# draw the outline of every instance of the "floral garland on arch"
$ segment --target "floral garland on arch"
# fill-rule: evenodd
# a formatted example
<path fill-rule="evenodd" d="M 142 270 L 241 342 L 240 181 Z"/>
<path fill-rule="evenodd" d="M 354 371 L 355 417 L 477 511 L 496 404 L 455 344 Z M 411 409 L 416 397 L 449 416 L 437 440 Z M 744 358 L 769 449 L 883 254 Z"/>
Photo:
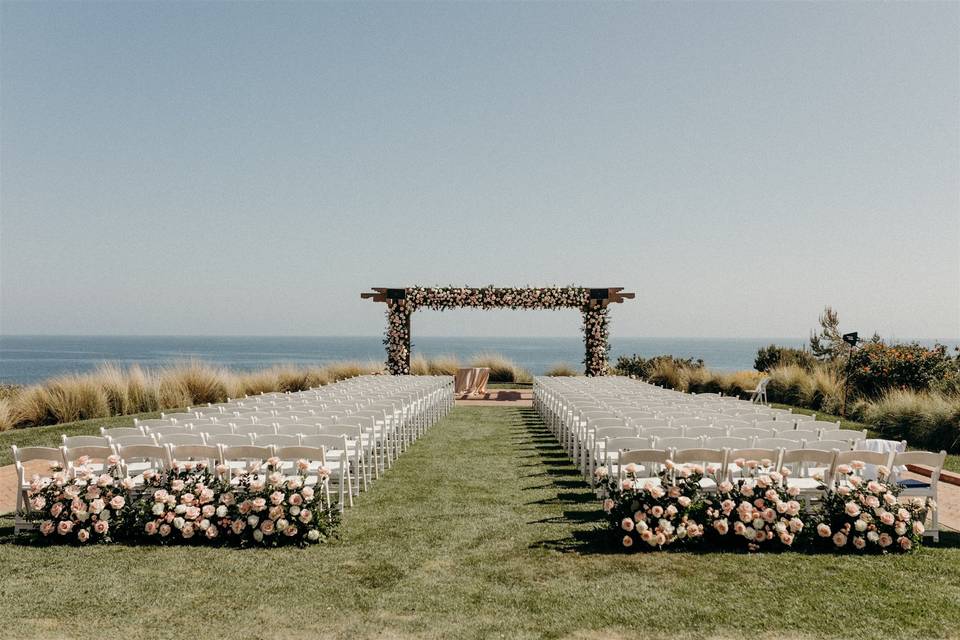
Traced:
<path fill-rule="evenodd" d="M 456 308 L 554 310 L 568 308 L 580 309 L 583 314 L 582 330 L 584 334 L 586 353 L 584 361 L 587 376 L 600 376 L 608 373 L 609 345 L 609 310 L 601 305 L 591 303 L 589 287 L 543 287 L 527 288 L 490 286 L 481 288 L 452 287 L 413 287 L 404 289 L 404 297 L 387 300 L 387 331 L 383 341 L 388 351 L 387 367 L 392 375 L 408 375 L 410 350 L 410 315 L 419 308 L 442 311 Z"/>

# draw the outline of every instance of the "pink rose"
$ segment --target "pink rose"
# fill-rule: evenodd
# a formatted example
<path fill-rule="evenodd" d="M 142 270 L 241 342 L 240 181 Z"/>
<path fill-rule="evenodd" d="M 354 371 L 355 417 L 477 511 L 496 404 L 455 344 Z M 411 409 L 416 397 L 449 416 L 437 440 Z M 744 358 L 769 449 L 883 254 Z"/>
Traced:
<path fill-rule="evenodd" d="M 629 532 L 633 531 L 634 527 L 634 523 L 632 519 L 628 518 L 624 518 L 621 522 L 621 527 L 624 531 Z"/>
<path fill-rule="evenodd" d="M 622 543 L 625 548 L 628 548 L 632 546 L 634 542 L 632 537 L 628 535 L 627 535 L 622 538 Z"/>
<path fill-rule="evenodd" d="M 311 501 L 314 497 L 314 491 L 313 487 L 307 486 L 302 489 L 301 493 L 306 501 Z"/>
<path fill-rule="evenodd" d="M 881 533 L 879 537 L 879 543 L 881 547 L 886 547 L 890 546 L 893 542 L 893 538 L 889 534 L 885 533 Z"/>
<path fill-rule="evenodd" d="M 847 536 L 841 532 L 838 532 L 833 535 L 832 540 L 836 547 L 842 547 L 846 545 L 847 541 Z"/>
<path fill-rule="evenodd" d="M 80 529 L 77 534 L 77 539 L 81 542 L 87 542 L 90 537 L 90 532 L 86 529 Z"/>
<path fill-rule="evenodd" d="M 57 502 L 52 505 L 50 509 L 50 513 L 53 518 L 57 518 L 63 510 L 63 503 Z"/>
<path fill-rule="evenodd" d="M 826 538 L 831 536 L 831 528 L 826 524 L 822 523 L 817 525 L 817 532 L 820 537 Z"/>
<path fill-rule="evenodd" d="M 195 533 L 194 525 L 192 523 L 186 522 L 181 529 L 181 534 L 184 539 L 189 539 L 193 537 Z"/>
<path fill-rule="evenodd" d="M 720 535 L 726 535 L 729 530 L 729 522 L 725 519 L 721 519 L 714 522 L 714 527 Z"/>
<path fill-rule="evenodd" d="M 301 495 L 297 493 L 293 493 L 289 498 L 289 502 L 291 505 L 298 506 L 303 503 L 303 499 Z"/>
<path fill-rule="evenodd" d="M 268 519 L 264 519 L 260 524 L 260 531 L 265 535 L 271 535 L 274 531 L 274 524 L 272 520 Z"/>
<path fill-rule="evenodd" d="M 235 535 L 239 535 L 243 530 L 246 526 L 246 521 L 242 519 L 238 519 L 233 521 L 231 525 L 231 529 Z"/>
<path fill-rule="evenodd" d="M 258 512 L 264 510 L 266 507 L 266 501 L 263 497 L 258 497 L 251 502 L 251 506 L 254 511 Z"/>
<path fill-rule="evenodd" d="M 103 520 L 98 520 L 94 525 L 94 530 L 97 534 L 102 535 L 106 533 L 109 529 L 109 525 L 107 521 Z"/>
<path fill-rule="evenodd" d="M 901 549 L 905 551 L 909 551 L 912 547 L 912 543 L 909 538 L 905 537 L 901 537 L 898 539 L 898 543 Z"/>
<path fill-rule="evenodd" d="M 603 510 L 609 513 L 613 508 L 614 506 L 614 502 L 612 499 L 606 498 L 603 503 Z"/>
<path fill-rule="evenodd" d="M 284 530 L 283 532 L 286 536 L 291 537 L 295 536 L 299 532 L 296 526 L 290 523 Z"/>
<path fill-rule="evenodd" d="M 190 506 L 186 508 L 184 515 L 187 519 L 192 520 L 196 520 L 200 515 L 201 511 L 198 507 L 194 506 Z"/>
<path fill-rule="evenodd" d="M 732 483 L 724 479 L 718 486 L 718 490 L 722 493 L 728 493 L 732 491 L 733 487 Z"/>
<path fill-rule="evenodd" d="M 74 524 L 72 521 L 67 520 L 63 521 L 60 521 L 57 526 L 57 532 L 61 535 L 65 535 L 69 533 L 73 530 Z"/>
<path fill-rule="evenodd" d="M 123 508 L 125 504 L 125 500 L 123 496 L 118 495 L 113 497 L 110 501 L 110 507 L 115 510 L 119 510 Z"/>
<path fill-rule="evenodd" d="M 880 515 L 880 519 L 883 524 L 889 526 L 893 525 L 895 521 L 895 517 L 890 511 L 885 511 Z"/>
<path fill-rule="evenodd" d="M 52 521 L 48 520 L 41 523 L 40 530 L 41 534 L 45 536 L 49 536 L 56 528 Z"/>
<path fill-rule="evenodd" d="M 170 534 L 172 530 L 169 524 L 164 523 L 159 526 L 159 532 L 162 537 L 166 537 Z"/>
<path fill-rule="evenodd" d="M 213 517 L 216 512 L 216 508 L 210 504 L 205 504 L 201 510 L 201 514 L 202 514 L 204 518 L 209 518 Z"/>
<path fill-rule="evenodd" d="M 218 535 L 218 528 L 214 526 L 210 526 L 205 529 L 205 534 L 208 539 L 215 539 Z"/>
<path fill-rule="evenodd" d="M 783 544 L 787 546 L 791 546 L 794 540 L 794 536 L 791 534 L 786 532 L 782 532 L 779 536 L 780 540 Z"/>
<path fill-rule="evenodd" d="M 309 509 L 302 509 L 298 516 L 299 520 L 304 523 L 309 523 L 312 518 L 312 514 Z"/>
<path fill-rule="evenodd" d="M 650 509 L 650 513 L 656 518 L 660 518 L 664 513 L 663 507 L 656 505 Z"/>
<path fill-rule="evenodd" d="M 145 524 L 144 530 L 147 535 L 155 535 L 157 531 L 157 525 L 155 521 L 150 521 Z"/>
<path fill-rule="evenodd" d="M 845 505 L 845 512 L 848 516 L 853 517 L 857 517 L 860 513 L 860 508 L 856 503 L 852 502 L 847 502 Z"/>
<path fill-rule="evenodd" d="M 683 508 L 689 507 L 691 503 L 691 499 L 686 496 L 680 496 L 677 500 L 678 504 Z"/>
<path fill-rule="evenodd" d="M 912 525 L 912 529 L 914 534 L 919 536 L 923 534 L 925 530 L 924 524 L 917 520 L 915 520 Z"/>

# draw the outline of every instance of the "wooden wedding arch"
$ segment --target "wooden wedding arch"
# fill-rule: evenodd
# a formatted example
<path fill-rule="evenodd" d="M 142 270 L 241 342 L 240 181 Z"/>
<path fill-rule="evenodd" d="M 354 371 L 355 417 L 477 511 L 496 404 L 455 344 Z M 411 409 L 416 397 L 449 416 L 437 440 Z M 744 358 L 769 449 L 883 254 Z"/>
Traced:
<path fill-rule="evenodd" d="M 574 287 L 529 287 L 519 288 L 490 286 L 481 288 L 465 287 L 441 287 L 373 288 L 373 292 L 362 293 L 360 298 L 387 303 L 387 328 L 384 342 L 387 352 L 387 368 L 391 374 L 402 375 L 410 373 L 410 325 L 412 312 L 422 308 L 436 310 L 463 308 L 555 309 L 568 308 L 579 308 L 583 315 L 582 329 L 585 343 L 584 372 L 589 376 L 605 375 L 608 371 L 609 343 L 609 303 L 621 303 L 635 297 L 635 293 L 623 292 L 622 287 L 600 288 Z"/>

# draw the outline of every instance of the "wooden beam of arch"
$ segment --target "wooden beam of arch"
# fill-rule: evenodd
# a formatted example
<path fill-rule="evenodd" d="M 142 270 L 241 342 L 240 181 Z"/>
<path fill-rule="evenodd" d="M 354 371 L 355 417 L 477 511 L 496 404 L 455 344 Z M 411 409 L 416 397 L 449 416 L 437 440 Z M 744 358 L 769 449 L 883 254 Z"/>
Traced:
<path fill-rule="evenodd" d="M 623 303 L 626 299 L 635 299 L 635 292 L 623 292 L 623 287 L 609 287 L 607 288 L 584 288 L 589 290 L 591 303 L 598 303 L 604 306 L 610 303 Z M 361 292 L 361 298 L 384 303 L 405 297 L 406 288 L 373 287 L 373 292 Z M 480 291 L 489 289 L 489 287 L 463 287 L 473 291 Z"/>

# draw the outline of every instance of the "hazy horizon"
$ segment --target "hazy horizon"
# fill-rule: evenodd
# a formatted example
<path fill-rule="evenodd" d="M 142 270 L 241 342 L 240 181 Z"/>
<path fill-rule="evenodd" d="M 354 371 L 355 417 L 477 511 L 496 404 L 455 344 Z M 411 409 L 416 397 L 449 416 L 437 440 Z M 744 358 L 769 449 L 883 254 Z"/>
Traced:
<path fill-rule="evenodd" d="M 75 2 L 0 3 L 0 330 L 4 335 L 373 336 L 384 330 L 384 307 L 358 297 L 372 286 L 468 284 L 623 286 L 638 297 L 612 309 L 612 336 L 714 338 L 809 335 L 826 304 L 840 311 L 841 328 L 891 339 L 953 340 L 960 335 L 960 3 L 456 3 L 420 4 Z M 466 311 L 417 313 L 413 336 L 579 336 L 579 312 Z"/>

